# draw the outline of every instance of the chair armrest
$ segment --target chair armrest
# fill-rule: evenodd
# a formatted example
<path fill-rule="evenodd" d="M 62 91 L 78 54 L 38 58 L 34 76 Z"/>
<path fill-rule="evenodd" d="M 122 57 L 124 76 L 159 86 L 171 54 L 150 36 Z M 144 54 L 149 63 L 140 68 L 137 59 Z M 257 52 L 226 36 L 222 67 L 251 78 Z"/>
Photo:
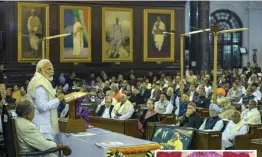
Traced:
<path fill-rule="evenodd" d="M 27 152 L 22 152 L 24 153 L 20 152 L 19 155 L 20 157 L 24 157 L 35 156 L 40 156 L 49 154 L 54 153 L 58 151 L 60 152 L 63 151 L 63 153 L 66 157 L 67 156 L 71 155 L 71 151 L 72 152 L 70 148 L 68 146 L 60 147 L 62 146 L 58 147 L 51 148 L 47 150 L 43 151 Z"/>
<path fill-rule="evenodd" d="M 49 149 L 45 151 L 41 151 L 29 152 L 21 152 L 20 151 L 19 156 L 24 157 L 33 156 L 37 156 L 49 154 L 54 153 L 61 150 L 57 150 L 57 148 L 55 147 L 50 149 Z"/>

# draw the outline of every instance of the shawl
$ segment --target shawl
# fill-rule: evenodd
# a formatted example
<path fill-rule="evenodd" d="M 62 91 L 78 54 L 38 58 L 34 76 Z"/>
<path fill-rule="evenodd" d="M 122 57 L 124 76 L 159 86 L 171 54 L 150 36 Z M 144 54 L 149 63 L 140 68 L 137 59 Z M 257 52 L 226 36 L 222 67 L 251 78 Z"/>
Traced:
<path fill-rule="evenodd" d="M 232 133 L 234 133 L 238 131 L 244 124 L 245 126 L 245 123 L 242 119 L 241 121 L 232 127 Z"/>
<path fill-rule="evenodd" d="M 56 95 L 56 92 L 52 85 L 50 81 L 45 78 L 44 76 L 37 72 L 36 72 L 28 85 L 28 92 L 33 99 L 34 101 L 36 96 L 35 93 L 35 89 L 40 86 L 43 86 L 48 93 L 49 95 L 49 100 L 55 99 L 56 98 L 55 93 Z M 51 122 L 52 128 L 54 132 L 58 132 L 59 131 L 58 122 L 58 116 L 57 109 L 55 108 L 53 109 L 52 109 L 50 113 L 51 115 Z"/>
<path fill-rule="evenodd" d="M 221 155 L 215 152 L 194 152 L 187 157 L 223 157 Z"/>

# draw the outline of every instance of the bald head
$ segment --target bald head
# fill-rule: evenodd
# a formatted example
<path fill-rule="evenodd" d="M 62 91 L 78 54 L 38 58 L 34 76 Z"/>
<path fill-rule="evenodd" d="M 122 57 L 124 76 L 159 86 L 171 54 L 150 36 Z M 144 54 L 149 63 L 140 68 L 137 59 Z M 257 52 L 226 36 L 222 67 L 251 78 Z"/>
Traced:
<path fill-rule="evenodd" d="M 36 68 L 36 72 L 40 73 L 42 75 L 50 81 L 52 81 L 53 80 L 54 70 L 52 63 L 47 59 L 43 59 L 37 63 Z"/>
<path fill-rule="evenodd" d="M 120 97 L 120 101 L 122 104 L 126 102 L 127 100 L 127 96 L 124 94 L 123 93 Z"/>

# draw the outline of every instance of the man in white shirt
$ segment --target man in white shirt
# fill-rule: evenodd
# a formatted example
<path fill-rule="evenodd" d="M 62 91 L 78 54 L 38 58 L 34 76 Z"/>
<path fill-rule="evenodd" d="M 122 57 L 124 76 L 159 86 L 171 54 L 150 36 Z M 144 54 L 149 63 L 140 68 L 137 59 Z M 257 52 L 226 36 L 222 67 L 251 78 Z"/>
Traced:
<path fill-rule="evenodd" d="M 196 92 L 196 86 L 192 84 L 191 83 L 188 94 L 189 96 L 189 101 L 193 101 L 194 96 L 195 98 Z"/>
<path fill-rule="evenodd" d="M 112 98 L 108 96 L 106 97 L 105 98 L 105 104 L 101 106 L 96 114 L 98 116 L 104 118 L 112 118 L 111 115 L 114 105 L 112 105 Z"/>
<path fill-rule="evenodd" d="M 252 86 L 254 92 L 253 93 L 254 96 L 256 96 L 257 100 L 261 100 L 262 96 L 261 92 L 260 92 L 257 84 L 255 83 L 253 83 Z"/>
<path fill-rule="evenodd" d="M 233 143 L 233 139 L 234 141 L 235 136 L 240 135 L 244 135 L 248 133 L 248 127 L 245 122 L 241 120 L 241 113 L 239 111 L 235 111 L 232 116 L 232 120 L 228 123 L 223 133 L 222 134 L 222 150 L 228 150 L 232 149 Z"/>
<path fill-rule="evenodd" d="M 64 101 L 64 95 L 60 93 L 57 97 L 56 91 L 53 87 L 51 83 L 52 79 L 53 81 L 54 69 L 52 63 L 48 60 L 46 59 L 42 59 L 44 60 L 39 61 L 36 66 L 36 71 L 33 78 L 31 80 L 28 85 L 27 94 L 28 98 L 34 103 L 36 107 L 35 110 L 35 115 L 33 121 L 32 121 L 37 127 L 44 136 L 47 139 L 54 140 L 56 136 L 59 131 L 58 122 L 58 117 L 57 108 L 60 103 Z"/>
<path fill-rule="evenodd" d="M 109 90 L 106 92 L 106 97 L 111 97 L 112 101 L 112 105 L 114 105 L 118 103 L 116 99 L 114 98 L 113 97 L 113 91 Z M 96 112 L 98 112 L 101 106 L 105 104 L 105 98 L 98 106 L 96 110 Z"/>
<path fill-rule="evenodd" d="M 114 106 L 112 113 L 111 112 L 111 117 L 115 119 L 123 120 L 127 120 L 127 119 L 131 118 L 131 117 L 134 112 L 134 108 L 131 102 L 128 100 L 126 95 L 124 94 L 123 93 L 120 97 L 120 102 L 115 105 Z"/>
<path fill-rule="evenodd" d="M 248 109 L 247 109 L 242 112 L 241 119 L 247 123 L 252 124 L 261 124 L 261 117 L 260 113 L 257 108 L 257 102 L 254 100 L 250 100 L 249 104 L 247 105 L 248 107 Z"/>

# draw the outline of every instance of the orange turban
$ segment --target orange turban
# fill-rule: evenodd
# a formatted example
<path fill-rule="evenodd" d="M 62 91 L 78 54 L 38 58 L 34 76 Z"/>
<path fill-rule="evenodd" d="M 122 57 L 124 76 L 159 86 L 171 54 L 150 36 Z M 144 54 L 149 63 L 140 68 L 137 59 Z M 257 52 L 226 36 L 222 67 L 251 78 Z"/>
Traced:
<path fill-rule="evenodd" d="M 216 92 L 217 92 L 217 96 L 218 95 L 226 96 L 226 92 L 224 88 L 218 88 Z"/>

